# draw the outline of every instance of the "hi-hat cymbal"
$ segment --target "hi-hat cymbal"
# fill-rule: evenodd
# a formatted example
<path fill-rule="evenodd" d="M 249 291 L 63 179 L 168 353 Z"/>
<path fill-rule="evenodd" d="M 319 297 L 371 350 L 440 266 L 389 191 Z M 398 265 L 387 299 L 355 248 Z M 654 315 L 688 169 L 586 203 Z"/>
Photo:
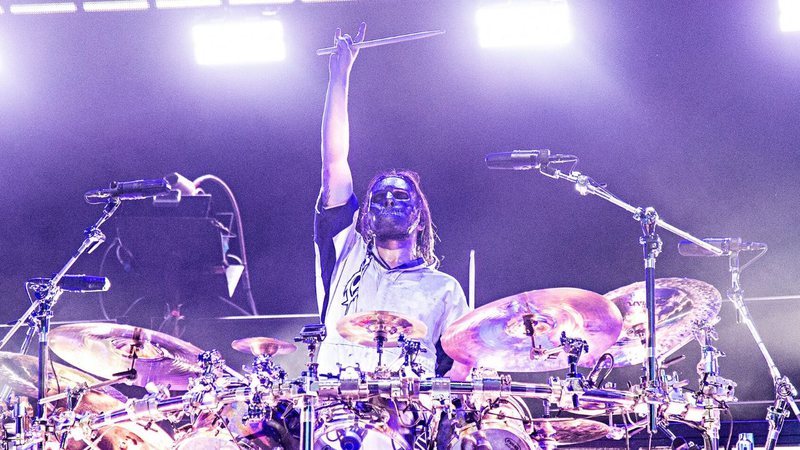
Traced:
<path fill-rule="evenodd" d="M 694 331 L 697 323 L 712 324 L 716 323 L 721 305 L 721 295 L 717 289 L 705 282 L 684 278 L 663 278 L 655 280 L 656 332 L 656 357 L 661 358 L 669 356 L 693 339 Z M 646 345 L 642 342 L 646 338 L 647 326 L 646 293 L 643 282 L 638 282 L 613 290 L 604 296 L 617 306 L 623 315 L 623 323 L 622 332 L 616 342 L 607 350 L 614 358 L 614 366 L 625 366 L 641 364 L 646 357 Z"/>
<path fill-rule="evenodd" d="M 135 367 L 137 374 L 132 383 L 139 386 L 144 386 L 149 382 L 166 385 L 175 390 L 185 390 L 188 386 L 188 378 L 202 372 L 197 363 L 197 356 L 202 352 L 200 348 L 172 336 L 155 331 L 133 326 L 104 323 L 86 323 L 59 326 L 50 332 L 49 345 L 56 354 L 66 361 L 101 378 L 111 378 L 116 374 L 130 369 L 134 348 L 136 356 Z"/>
<path fill-rule="evenodd" d="M 383 347 L 393 347 L 398 345 L 398 339 L 400 335 L 413 339 L 423 338 L 427 333 L 427 326 L 419 320 L 396 312 L 386 311 L 369 311 L 346 316 L 337 321 L 337 332 L 344 338 L 351 342 L 361 345 L 373 347 L 377 346 L 378 338 L 384 339 Z"/>
<path fill-rule="evenodd" d="M 240 352 L 251 354 L 254 356 L 269 355 L 269 356 L 290 354 L 298 348 L 293 344 L 273 338 L 263 337 L 251 337 L 236 340 L 231 343 L 232 348 Z"/>
<path fill-rule="evenodd" d="M 574 288 L 552 288 L 525 292 L 498 300 L 478 308 L 462 317 L 449 326 L 442 338 L 442 344 L 446 353 L 454 359 L 467 365 L 489 367 L 500 371 L 521 372 L 536 372 L 556 370 L 568 367 L 567 355 L 558 351 L 562 331 L 567 337 L 584 339 L 588 344 L 588 350 L 578 361 L 590 366 L 618 338 L 622 325 L 622 317 L 618 309 L 601 295 L 593 292 Z M 535 342 L 540 351 L 537 355 L 533 355 L 531 337 L 525 330 L 534 330 Z"/>
<path fill-rule="evenodd" d="M 531 424 L 533 431 L 530 436 L 541 444 L 550 444 L 548 445 L 541 445 L 545 448 L 554 446 L 574 444 L 587 442 L 599 439 L 605 437 L 608 433 L 610 429 L 609 425 L 594 420 L 574 418 L 537 418 L 532 420 Z"/>

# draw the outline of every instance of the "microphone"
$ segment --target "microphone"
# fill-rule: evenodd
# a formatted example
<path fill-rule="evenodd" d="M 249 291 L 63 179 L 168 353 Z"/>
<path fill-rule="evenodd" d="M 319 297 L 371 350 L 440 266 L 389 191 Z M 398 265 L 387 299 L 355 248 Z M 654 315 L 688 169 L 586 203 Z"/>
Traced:
<path fill-rule="evenodd" d="M 509 152 L 490 153 L 485 158 L 486 166 L 491 169 L 529 170 L 534 169 L 539 169 L 551 163 L 562 163 L 577 162 L 578 158 L 574 155 L 560 154 L 551 155 L 550 150 L 545 149 L 541 150 L 516 150 Z"/>
<path fill-rule="evenodd" d="M 107 277 L 84 275 L 72 275 L 68 274 L 63 276 L 59 281 L 58 286 L 62 291 L 82 293 L 99 292 L 104 292 L 109 290 L 110 286 L 110 281 Z M 33 278 L 28 280 L 28 284 L 34 284 L 42 286 L 48 285 L 52 278 Z"/>
<path fill-rule="evenodd" d="M 719 248 L 723 251 L 722 255 L 717 255 L 687 240 L 681 241 L 678 245 L 678 250 L 681 255 L 686 256 L 701 256 L 705 257 L 722 256 L 728 256 L 734 253 L 745 251 L 760 251 L 768 249 L 767 244 L 756 242 L 748 242 L 744 241 L 740 238 L 706 238 L 701 241 L 715 246 Z"/>
<path fill-rule="evenodd" d="M 169 192 L 171 188 L 170 184 L 163 178 L 159 179 L 140 180 L 123 182 L 111 182 L 108 189 L 97 189 L 86 192 L 84 196 L 87 203 L 92 204 L 102 203 L 110 198 L 116 198 L 120 200 L 137 200 L 149 198 Z"/>

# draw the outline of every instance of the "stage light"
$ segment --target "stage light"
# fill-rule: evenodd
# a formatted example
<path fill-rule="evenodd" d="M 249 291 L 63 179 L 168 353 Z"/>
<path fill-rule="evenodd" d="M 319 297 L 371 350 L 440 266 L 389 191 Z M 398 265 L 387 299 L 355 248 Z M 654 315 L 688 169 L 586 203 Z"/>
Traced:
<path fill-rule="evenodd" d="M 75 3 L 67 2 L 61 2 L 57 3 L 29 3 L 25 4 L 21 3 L 17 4 L 11 4 L 8 11 L 12 14 L 17 14 L 21 15 L 28 14 L 42 14 L 65 13 L 73 13 L 77 11 L 77 7 Z"/>
<path fill-rule="evenodd" d="M 254 64 L 278 61 L 285 59 L 285 46 L 283 36 L 283 27 L 281 21 L 269 20 L 212 23 L 196 25 L 193 30 L 196 62 L 201 65 L 217 65 Z"/>
<path fill-rule="evenodd" d="M 513 47 L 553 47 L 562 46 L 570 42 L 572 38 L 572 29 L 567 2 L 554 0 L 550 1 L 536 0 L 538 1 L 519 1 L 482 7 L 476 13 L 476 22 L 478 27 L 479 41 L 480 46 L 484 48 Z"/>
<path fill-rule="evenodd" d="M 171 9 L 192 8 L 215 7 L 221 6 L 221 0 L 156 0 L 155 5 L 157 9 Z"/>
<path fill-rule="evenodd" d="M 294 0 L 229 0 L 228 3 L 231 6 L 236 6 L 259 5 L 269 5 L 290 4 L 294 2 Z"/>
<path fill-rule="evenodd" d="M 83 4 L 84 11 L 89 12 L 105 12 L 128 11 L 136 11 L 149 9 L 149 4 L 147 0 L 102 0 L 100 1 L 85 1 Z"/>
<path fill-rule="evenodd" d="M 800 31 L 800 0 L 779 0 L 780 18 L 780 29 L 784 32 L 795 32 Z"/>

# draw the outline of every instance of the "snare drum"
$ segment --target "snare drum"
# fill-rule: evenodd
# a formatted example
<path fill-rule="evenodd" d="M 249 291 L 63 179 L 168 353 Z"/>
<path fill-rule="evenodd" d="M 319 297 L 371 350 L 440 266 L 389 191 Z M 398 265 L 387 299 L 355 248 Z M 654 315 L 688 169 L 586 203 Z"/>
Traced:
<path fill-rule="evenodd" d="M 448 445 L 448 450 L 459 450 L 463 448 L 470 448 L 469 442 L 476 446 L 484 445 L 495 450 L 531 450 L 539 447 L 529 438 L 530 430 L 531 413 L 527 406 L 521 399 L 514 397 L 498 399 L 491 407 L 478 410 L 468 419 L 464 426 L 457 430 L 455 436 Z"/>

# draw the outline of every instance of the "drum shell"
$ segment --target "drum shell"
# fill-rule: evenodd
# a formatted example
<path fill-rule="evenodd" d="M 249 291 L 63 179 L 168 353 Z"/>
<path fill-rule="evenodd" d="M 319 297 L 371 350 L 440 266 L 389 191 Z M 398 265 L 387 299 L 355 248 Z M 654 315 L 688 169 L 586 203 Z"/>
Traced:
<path fill-rule="evenodd" d="M 500 398 L 488 408 L 476 409 L 463 426 L 456 430 L 455 435 L 450 442 L 447 450 L 462 450 L 470 440 L 474 444 L 488 444 L 489 448 L 498 449 L 511 448 L 521 450 L 530 450 L 538 447 L 533 442 L 529 435 L 531 431 L 530 426 L 531 414 L 527 406 L 521 399 L 514 397 Z"/>
<path fill-rule="evenodd" d="M 400 418 L 396 411 L 400 411 L 402 416 L 405 408 L 399 405 L 395 409 L 395 404 L 386 399 L 377 398 L 367 402 L 355 402 L 348 405 L 341 403 L 332 403 L 320 406 L 317 410 L 317 424 L 314 437 L 314 450 L 341 450 L 343 440 L 352 439 L 359 441 L 363 450 L 411 450 L 413 439 L 409 422 L 418 420 L 415 413 L 412 419 L 406 417 Z"/>

